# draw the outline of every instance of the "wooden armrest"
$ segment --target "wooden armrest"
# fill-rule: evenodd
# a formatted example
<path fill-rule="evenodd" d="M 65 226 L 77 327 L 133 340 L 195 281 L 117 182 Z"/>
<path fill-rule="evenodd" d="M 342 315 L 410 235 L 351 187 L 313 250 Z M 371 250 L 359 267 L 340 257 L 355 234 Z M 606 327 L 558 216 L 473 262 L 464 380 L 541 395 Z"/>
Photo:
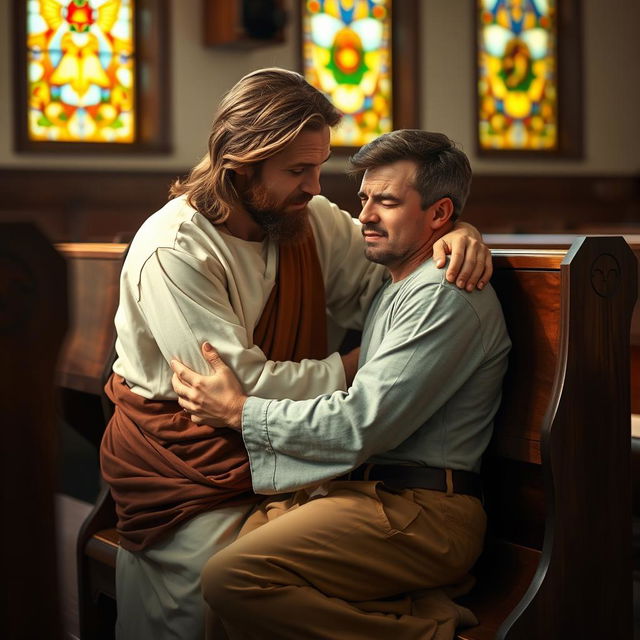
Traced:
<path fill-rule="evenodd" d="M 116 529 L 112 528 L 99 531 L 92 536 L 87 543 L 85 549 L 85 554 L 103 564 L 109 565 L 115 569 L 117 551 L 119 544 L 119 537 Z"/>

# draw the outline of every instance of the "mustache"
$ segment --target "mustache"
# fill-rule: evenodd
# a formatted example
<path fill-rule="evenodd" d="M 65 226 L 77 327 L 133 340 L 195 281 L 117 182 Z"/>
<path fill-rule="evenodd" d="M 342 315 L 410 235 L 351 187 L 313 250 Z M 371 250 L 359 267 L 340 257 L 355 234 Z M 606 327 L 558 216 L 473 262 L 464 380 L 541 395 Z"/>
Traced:
<path fill-rule="evenodd" d="M 312 198 L 312 196 L 307 194 L 304 194 L 306 195 L 296 197 L 291 199 L 286 202 L 286 205 L 295 205 L 308 204 Z"/>
<path fill-rule="evenodd" d="M 367 223 L 362 225 L 361 230 L 362 236 L 367 232 L 372 232 L 377 233 L 384 236 L 387 236 L 387 232 L 383 228 L 371 223 Z"/>

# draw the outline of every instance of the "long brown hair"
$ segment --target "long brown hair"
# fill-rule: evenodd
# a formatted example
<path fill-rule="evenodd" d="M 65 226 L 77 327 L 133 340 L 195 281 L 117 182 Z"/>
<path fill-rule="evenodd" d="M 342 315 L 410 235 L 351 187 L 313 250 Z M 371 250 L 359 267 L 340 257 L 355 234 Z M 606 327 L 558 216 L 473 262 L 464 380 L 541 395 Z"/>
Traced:
<path fill-rule="evenodd" d="M 177 180 L 170 189 L 170 198 L 185 194 L 190 205 L 214 222 L 220 223 L 225 221 L 239 200 L 232 178 L 235 170 L 244 165 L 258 163 L 273 156 L 293 141 L 302 129 L 337 125 L 342 116 L 323 94 L 313 87 L 298 73 L 278 68 L 268 68 L 255 71 L 242 78 L 222 99 L 214 119 L 208 145 L 208 152 L 183 181 Z"/>

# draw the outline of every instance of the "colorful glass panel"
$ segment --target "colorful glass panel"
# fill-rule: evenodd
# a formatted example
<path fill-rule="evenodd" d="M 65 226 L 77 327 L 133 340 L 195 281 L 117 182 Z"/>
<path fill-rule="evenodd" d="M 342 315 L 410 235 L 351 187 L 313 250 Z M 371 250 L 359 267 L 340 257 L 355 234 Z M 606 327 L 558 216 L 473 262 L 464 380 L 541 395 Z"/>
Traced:
<path fill-rule="evenodd" d="M 553 150 L 558 148 L 557 59 L 556 0 L 478 0 L 478 44 L 479 140 L 481 149 L 536 150 Z"/>
<path fill-rule="evenodd" d="M 392 130 L 391 18 L 391 0 L 305 0 L 303 15 L 303 55 L 304 75 L 308 82 L 326 94 L 344 115 L 343 121 L 332 135 L 332 145 L 337 146 L 361 146 L 381 134 Z"/>
<path fill-rule="evenodd" d="M 134 0 L 29 0 L 27 12 L 28 133 L 30 140 L 37 141 L 131 143 L 135 141 L 135 98 Z"/>

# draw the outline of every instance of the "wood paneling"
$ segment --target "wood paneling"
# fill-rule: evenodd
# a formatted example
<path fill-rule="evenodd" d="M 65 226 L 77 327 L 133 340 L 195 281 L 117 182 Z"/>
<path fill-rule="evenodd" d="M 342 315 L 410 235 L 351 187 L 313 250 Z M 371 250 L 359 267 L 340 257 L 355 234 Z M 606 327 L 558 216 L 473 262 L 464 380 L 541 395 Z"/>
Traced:
<path fill-rule="evenodd" d="M 126 248 L 126 244 L 108 244 L 85 243 L 81 244 L 58 244 L 57 248 L 67 261 L 69 281 L 70 315 L 70 326 L 57 367 L 57 382 L 59 389 L 60 414 L 64 421 L 98 448 L 103 434 L 104 426 L 104 416 L 102 402 L 105 366 L 111 356 L 115 335 L 114 316 L 118 302 L 120 270 Z"/>
<path fill-rule="evenodd" d="M 559 343 L 560 311 L 560 270 L 503 271 L 499 267 L 495 274 L 493 284 L 500 298 L 513 345 L 503 391 L 504 399 L 496 420 L 496 431 L 502 436 L 496 445 L 500 454 L 516 459 L 540 463 L 540 427 L 549 404 L 557 362 Z M 529 380 L 527 385 L 522 384 L 523 379 Z"/>
<path fill-rule="evenodd" d="M 93 170 L 89 171 L 0 169 L 0 191 L 3 195 L 0 205 L 0 221 L 33 221 L 53 242 L 111 242 L 119 233 L 135 231 L 148 216 L 166 203 L 170 184 L 181 175 L 181 171 L 165 172 L 131 171 L 127 172 Z"/>
<path fill-rule="evenodd" d="M 606 233 L 606 228 L 624 225 L 627 233 L 634 227 L 640 232 L 640 176 L 569 175 L 541 176 L 476 174 L 473 179 L 471 194 L 461 218 L 477 226 L 484 233 L 547 233 L 579 230 L 585 226 L 602 225 L 601 232 Z M 356 195 L 360 181 L 341 174 L 326 172 L 321 177 L 324 194 L 345 209 L 354 214 L 361 209 Z"/>
<path fill-rule="evenodd" d="M 640 414 L 640 344 L 632 344 L 631 351 L 631 411 L 635 414 Z M 640 307 L 640 303 L 637 303 L 636 308 L 636 316 L 640 316 L 637 309 Z M 637 484 L 640 488 L 640 483 Z"/>
<path fill-rule="evenodd" d="M 143 221 L 167 201 L 169 187 L 176 178 L 187 173 L 187 169 L 156 171 L 113 171 L 91 170 L 83 171 L 6 168 L 0 170 L 0 221 L 16 221 L 33 220 L 55 242 L 111 241 L 118 233 L 136 230 Z M 475 175 L 472 192 L 463 217 L 486 233 L 540 233 L 578 231 L 586 227 L 604 233 L 608 232 L 640 233 L 640 176 L 519 176 Z M 355 215 L 361 207 L 355 195 L 360 182 L 343 174 L 326 172 L 321 177 L 324 195 Z"/>

